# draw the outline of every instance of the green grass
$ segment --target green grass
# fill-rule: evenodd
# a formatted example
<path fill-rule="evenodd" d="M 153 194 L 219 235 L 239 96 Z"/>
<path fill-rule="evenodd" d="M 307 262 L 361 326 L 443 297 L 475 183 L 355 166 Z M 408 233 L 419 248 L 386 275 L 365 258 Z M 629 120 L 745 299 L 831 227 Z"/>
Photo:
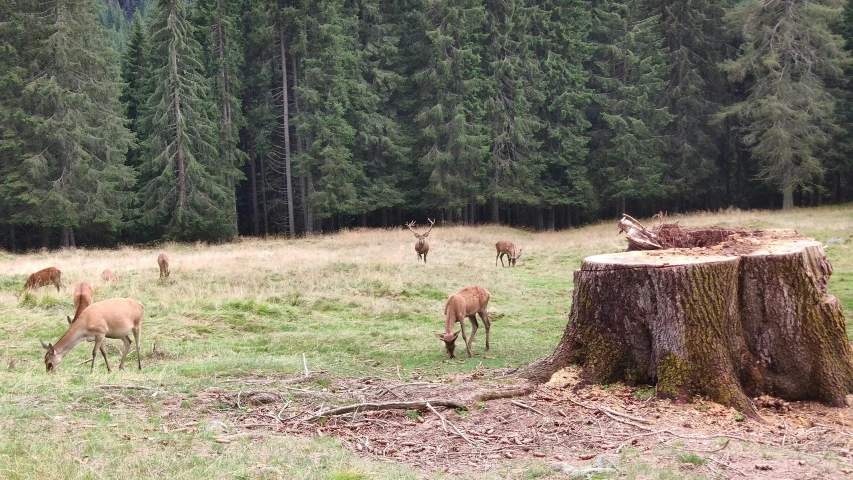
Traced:
<path fill-rule="evenodd" d="M 216 388 L 240 389 L 240 378 L 263 376 L 287 377 L 302 373 L 304 353 L 310 370 L 325 372 L 316 388 L 329 387 L 329 377 L 396 377 L 432 380 L 448 374 L 483 368 L 520 367 L 553 352 L 564 331 L 570 309 L 573 273 L 585 256 L 622 250 L 626 242 L 611 222 L 570 231 L 539 234 L 499 227 L 437 227 L 431 234 L 430 264 L 416 263 L 411 234 L 404 230 L 359 230 L 298 240 L 243 240 L 229 245 L 166 245 L 157 249 L 83 250 L 0 256 L 0 478 L 178 478 L 415 479 L 423 475 L 401 464 L 370 460 L 344 449 L 336 438 L 269 436 L 262 440 L 243 438 L 223 445 L 204 425 L 235 412 L 225 402 L 210 411 L 199 411 L 198 392 Z M 39 340 L 55 342 L 67 328 L 65 315 L 72 313 L 71 287 L 81 279 L 92 283 L 96 300 L 127 295 L 146 305 L 142 331 L 143 371 L 137 371 L 135 353 L 128 355 L 128 370 L 107 373 L 100 355 L 90 375 L 91 344 L 82 344 L 67 355 L 58 373 L 46 375 Z M 794 228 L 823 242 L 840 237 L 826 251 L 834 269 L 828 292 L 837 296 L 853 322 L 853 205 L 849 206 L 787 212 L 727 212 L 678 219 L 682 225 L 750 226 L 756 228 Z M 473 346 L 474 359 L 449 360 L 434 332 L 444 329 L 443 307 L 447 296 L 470 284 L 479 284 L 491 292 L 492 349 L 484 353 L 485 331 L 481 327 Z M 547 463 L 502 462 L 492 471 L 467 475 L 474 479 L 551 477 Z M 44 288 L 18 296 L 28 274 L 51 264 L 61 268 L 67 291 Z M 678 473 L 677 462 L 694 463 L 673 457 L 672 466 L 645 465 L 639 457 L 625 471 L 628 478 L 700 478 Z M 515 268 L 494 267 L 494 242 L 513 239 L 525 252 Z M 197 416 L 202 424 L 195 431 L 177 432 L 170 416 L 174 410 Z M 155 258 L 160 251 L 170 254 L 171 278 L 160 282 Z M 111 267 L 122 279 L 114 285 L 99 281 L 102 269 Z M 117 391 L 99 388 L 108 384 L 139 385 L 146 389 Z M 168 357 L 148 359 L 154 342 Z M 639 399 L 654 391 L 649 389 L 635 392 Z M 117 354 L 111 350 L 111 364 L 117 364 Z M 434 478 L 452 478 L 437 471 Z"/>

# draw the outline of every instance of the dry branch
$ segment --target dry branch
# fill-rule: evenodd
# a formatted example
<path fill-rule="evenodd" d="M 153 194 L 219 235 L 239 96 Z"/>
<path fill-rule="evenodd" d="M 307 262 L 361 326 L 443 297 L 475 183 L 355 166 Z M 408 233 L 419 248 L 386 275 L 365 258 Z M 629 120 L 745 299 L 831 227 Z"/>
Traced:
<path fill-rule="evenodd" d="M 314 421 L 326 417 L 359 411 L 372 411 L 394 409 L 416 409 L 427 408 L 427 404 L 446 407 L 467 409 L 466 406 L 454 401 L 437 399 L 435 400 L 404 402 L 376 403 L 362 403 L 331 409 L 314 415 L 306 419 L 306 421 Z"/>

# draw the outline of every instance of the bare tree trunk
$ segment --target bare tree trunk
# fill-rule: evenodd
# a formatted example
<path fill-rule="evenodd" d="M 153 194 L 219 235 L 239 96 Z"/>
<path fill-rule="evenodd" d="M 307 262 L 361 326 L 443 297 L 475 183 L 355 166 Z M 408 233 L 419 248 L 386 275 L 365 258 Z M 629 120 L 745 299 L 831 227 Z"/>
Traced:
<path fill-rule="evenodd" d="M 252 202 L 252 224 L 254 236 L 259 236 L 259 211 L 258 200 L 257 183 L 256 160 L 254 140 L 250 135 L 249 142 L 250 170 L 250 178 Z"/>
<path fill-rule="evenodd" d="M 265 165 L 264 156 L 259 157 L 260 162 L 261 178 L 261 193 L 262 203 L 263 217 L 264 237 L 267 237 L 269 234 L 268 223 L 268 205 L 266 192 L 267 192 L 266 170 Z"/>
<path fill-rule="evenodd" d="M 386 207 L 385 207 L 381 209 L 381 224 L 382 228 L 387 228 L 389 225 L 389 212 L 390 208 Z"/>
<path fill-rule="evenodd" d="M 47 227 L 42 227 L 41 230 L 42 245 L 42 249 L 47 250 L 49 249 L 50 231 L 51 230 Z"/>
<path fill-rule="evenodd" d="M 69 228 L 69 243 L 71 248 L 76 248 L 76 242 L 73 228 Z"/>
<path fill-rule="evenodd" d="M 556 227 L 556 207 L 554 206 L 550 206 L 549 208 L 548 223 L 548 230 L 551 231 L 555 231 Z"/>
<path fill-rule="evenodd" d="M 285 161 L 285 173 L 286 181 L 288 212 L 288 228 L 290 237 L 295 237 L 295 223 L 293 201 L 290 149 L 289 116 L 289 105 L 286 56 L 283 26 L 279 25 L 282 78 L 283 112 L 283 126 Z"/>
<path fill-rule="evenodd" d="M 302 208 L 304 228 L 306 234 L 312 233 L 314 229 L 314 221 L 309 203 L 309 188 L 313 191 L 313 182 L 309 182 L 307 178 L 303 175 L 300 179 L 300 197 Z M 296 93 L 298 78 L 298 66 L 297 57 L 295 54 L 290 56 L 292 66 L 291 70 L 293 79 L 293 85 L 294 93 L 293 97 L 297 118 L 300 113 L 298 97 Z M 297 135 L 296 140 L 297 152 L 301 155 L 305 151 L 304 144 L 304 139 Z"/>
<path fill-rule="evenodd" d="M 500 223 L 499 212 L 499 203 L 496 197 L 492 199 L 491 206 L 491 222 L 496 224 Z"/>
<path fill-rule="evenodd" d="M 65 249 L 69 248 L 69 229 L 66 227 L 61 227 L 60 230 L 60 242 L 61 248 Z"/>

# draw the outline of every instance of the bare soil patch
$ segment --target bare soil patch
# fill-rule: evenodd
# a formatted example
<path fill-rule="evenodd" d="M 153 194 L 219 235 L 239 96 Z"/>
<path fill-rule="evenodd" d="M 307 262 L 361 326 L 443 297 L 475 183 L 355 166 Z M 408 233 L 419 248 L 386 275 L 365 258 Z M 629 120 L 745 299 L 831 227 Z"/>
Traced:
<path fill-rule="evenodd" d="M 853 478 L 853 408 L 831 408 L 812 402 L 790 402 L 768 397 L 754 399 L 765 424 L 746 419 L 733 410 L 698 398 L 687 404 L 654 398 L 652 387 L 605 386 L 584 384 L 570 368 L 556 374 L 551 381 L 520 397 L 490 399 L 530 389 L 519 381 L 504 381 L 499 372 L 478 372 L 446 378 L 444 383 L 387 381 L 376 377 L 324 379 L 325 387 L 299 383 L 301 379 L 281 379 L 258 377 L 233 379 L 242 389 L 221 388 L 198 391 L 191 409 L 178 407 L 185 399 L 172 397 L 160 412 L 167 424 L 187 431 L 215 422 L 222 427 L 215 441 L 227 443 L 248 437 L 261 442 L 266 435 L 333 436 L 358 455 L 405 463 L 429 479 L 439 472 L 456 476 L 512 467 L 520 460 L 560 461 L 580 468 L 603 457 L 613 462 L 621 472 L 634 471 L 632 478 L 649 478 L 635 467 L 641 464 L 714 478 L 784 479 Z M 443 398 L 468 405 L 468 410 L 436 407 L 411 410 L 397 409 L 347 413 L 309 422 L 304 419 L 333 407 L 356 403 L 392 403 Z"/>

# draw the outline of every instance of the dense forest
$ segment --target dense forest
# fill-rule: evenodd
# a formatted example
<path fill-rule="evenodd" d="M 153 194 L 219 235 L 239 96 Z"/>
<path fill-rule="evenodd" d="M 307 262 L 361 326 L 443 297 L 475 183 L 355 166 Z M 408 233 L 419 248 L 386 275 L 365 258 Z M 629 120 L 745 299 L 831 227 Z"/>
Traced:
<path fill-rule="evenodd" d="M 627 212 L 634 215 L 725 208 L 787 208 L 850 201 L 853 197 L 853 74 L 853 8 L 839 0 L 0 0 L 0 245 L 11 250 L 164 241 L 227 241 L 238 235 L 294 235 L 359 226 L 399 226 L 409 220 L 468 223 L 495 222 L 538 229 L 559 229 Z"/>

